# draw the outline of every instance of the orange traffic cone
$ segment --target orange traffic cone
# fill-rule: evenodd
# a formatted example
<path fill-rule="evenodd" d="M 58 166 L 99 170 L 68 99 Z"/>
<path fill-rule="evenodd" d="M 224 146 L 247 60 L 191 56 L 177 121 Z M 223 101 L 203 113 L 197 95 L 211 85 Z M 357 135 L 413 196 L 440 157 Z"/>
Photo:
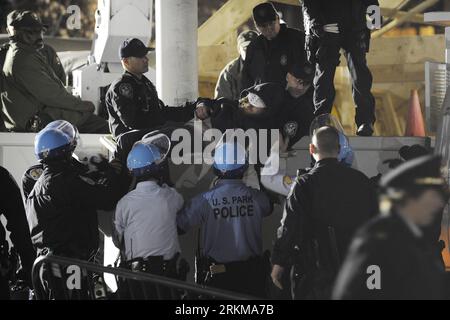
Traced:
<path fill-rule="evenodd" d="M 423 117 L 419 100 L 418 92 L 416 89 L 412 89 L 409 104 L 409 108 L 408 112 L 405 136 L 412 136 L 425 137 L 425 130 Z"/>

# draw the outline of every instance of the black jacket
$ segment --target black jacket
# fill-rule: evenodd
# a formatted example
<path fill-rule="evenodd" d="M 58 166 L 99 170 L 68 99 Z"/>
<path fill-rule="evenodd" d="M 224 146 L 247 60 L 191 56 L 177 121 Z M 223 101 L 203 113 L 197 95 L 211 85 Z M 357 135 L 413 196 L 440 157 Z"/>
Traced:
<path fill-rule="evenodd" d="M 0 166 L 0 184 L 2 187 L 2 198 L 0 202 L 0 215 L 4 215 L 7 221 L 6 229 L 11 232 L 10 238 L 20 257 L 25 274 L 29 277 L 28 282 L 31 278 L 31 270 L 35 257 L 35 253 L 31 241 L 30 234 L 23 202 L 18 185 L 7 170 Z M 0 242 L 4 241 L 6 236 L 4 229 L 0 222 Z"/>
<path fill-rule="evenodd" d="M 282 109 L 281 110 L 278 121 L 280 125 L 281 132 L 284 137 L 289 137 L 289 146 L 291 147 L 303 137 L 309 135 L 309 130 L 311 123 L 314 119 L 314 109 L 315 111 L 313 100 L 314 89 L 312 85 L 303 96 L 296 98 L 292 97 L 288 91 L 286 91 Z"/>
<path fill-rule="evenodd" d="M 158 127 L 169 121 L 178 122 L 186 122 L 194 117 L 195 103 L 188 103 L 183 107 L 168 107 L 159 99 L 156 89 L 152 82 L 144 76 L 140 79 L 126 71 L 121 78 L 112 83 L 106 95 L 105 101 L 109 117 L 109 124 L 111 133 L 116 137 L 125 132 L 135 129 L 150 129 Z"/>
<path fill-rule="evenodd" d="M 118 177 L 110 167 L 105 174 L 105 179 L 96 182 L 91 179 L 80 174 L 79 170 L 71 161 L 45 164 L 44 170 L 27 199 L 26 204 L 33 244 L 38 248 L 46 247 L 52 249 L 55 254 L 82 259 L 88 259 L 90 255 L 98 249 L 98 235 L 97 209 L 112 210 L 120 197 L 120 193 Z"/>
<path fill-rule="evenodd" d="M 315 34 L 319 35 L 323 32 L 322 27 L 327 24 L 338 23 L 341 32 L 360 31 L 367 27 L 366 14 L 368 6 L 373 5 L 379 5 L 378 0 L 307 0 L 303 0 L 303 12 L 305 24 L 310 26 Z"/>
<path fill-rule="evenodd" d="M 320 266 L 320 270 L 309 270 L 313 274 L 324 274 L 328 277 L 324 285 L 331 286 L 340 264 L 340 257 L 344 257 L 353 236 L 358 228 L 377 213 L 377 204 L 375 192 L 368 178 L 362 173 L 339 163 L 336 158 L 329 158 L 318 161 L 308 173 L 298 176 L 292 189 L 286 201 L 283 218 L 274 247 L 272 259 L 273 264 L 287 266 L 292 263 L 291 257 L 295 254 L 294 246 L 299 246 L 301 259 L 306 260 L 308 265 Z M 332 245 L 331 236 L 331 229 L 334 233 L 335 245 Z"/>
<path fill-rule="evenodd" d="M 443 299 L 444 269 L 427 241 L 414 235 L 403 219 L 395 213 L 378 217 L 363 227 L 358 233 L 351 246 L 349 253 L 337 278 L 336 284 L 333 295 L 334 299 L 405 299 L 410 300 L 421 299 Z M 379 266 L 381 288 L 369 290 L 367 286 L 368 278 L 375 273 L 367 271 L 369 266 Z"/>
<path fill-rule="evenodd" d="M 269 42 L 263 35 L 260 35 L 250 43 L 247 49 L 246 57 L 242 72 L 242 82 L 241 87 L 243 90 L 256 84 L 268 82 L 276 82 L 284 86 L 286 85 L 286 75 L 290 66 L 296 63 L 304 64 L 305 58 L 305 50 L 304 52 L 305 40 L 304 33 L 296 29 L 288 28 L 285 24 L 281 24 L 281 28 L 277 37 Z"/>

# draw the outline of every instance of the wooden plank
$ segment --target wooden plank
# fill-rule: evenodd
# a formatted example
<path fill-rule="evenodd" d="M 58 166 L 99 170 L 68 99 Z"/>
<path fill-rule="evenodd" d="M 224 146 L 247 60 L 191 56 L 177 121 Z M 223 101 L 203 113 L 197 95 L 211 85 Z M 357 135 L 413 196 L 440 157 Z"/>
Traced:
<path fill-rule="evenodd" d="M 412 82 L 421 82 L 425 81 L 425 67 L 423 63 L 419 63 L 415 64 L 389 65 L 374 65 L 370 67 L 372 74 L 374 83 L 382 83 L 386 82 L 395 83 L 402 83 L 406 80 Z"/>
<path fill-rule="evenodd" d="M 371 40 L 370 53 L 367 55 L 368 65 L 382 65 L 391 64 L 395 65 L 399 64 L 422 63 L 426 61 L 445 61 L 445 39 L 444 35 L 437 35 L 433 36 L 400 37 L 396 38 L 379 38 Z"/>
<path fill-rule="evenodd" d="M 198 28 L 198 42 L 199 46 L 205 46 L 221 44 L 229 33 L 234 31 L 251 17 L 253 7 L 258 4 L 267 1 L 257 0 L 228 0 L 225 4 L 204 23 Z"/>
<path fill-rule="evenodd" d="M 377 65 L 369 66 L 373 77 L 373 83 L 404 83 L 406 78 L 410 82 L 424 82 L 425 67 L 423 63 L 418 63 L 416 64 L 392 65 Z M 346 66 L 339 66 L 336 71 L 335 82 L 338 83 L 344 83 L 349 81 L 350 75 Z"/>

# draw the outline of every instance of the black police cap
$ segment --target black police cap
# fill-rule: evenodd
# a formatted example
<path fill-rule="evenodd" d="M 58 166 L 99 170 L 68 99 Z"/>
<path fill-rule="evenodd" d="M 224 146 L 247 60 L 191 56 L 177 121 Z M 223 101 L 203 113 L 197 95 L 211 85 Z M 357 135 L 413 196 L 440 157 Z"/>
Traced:
<path fill-rule="evenodd" d="M 256 24 L 259 25 L 270 22 L 275 21 L 277 16 L 277 12 L 275 8 L 272 3 L 268 2 L 264 3 L 262 3 L 258 5 L 253 8 L 253 18 Z"/>
<path fill-rule="evenodd" d="M 27 29 L 32 29 L 41 30 L 49 27 L 43 24 L 38 16 L 34 12 L 30 11 L 18 11 L 16 10 L 7 15 L 7 22 L 8 26 L 13 26 L 16 30 Z"/>
<path fill-rule="evenodd" d="M 129 38 L 123 42 L 119 49 L 119 55 L 121 59 L 127 58 L 130 57 L 136 57 L 140 58 L 146 56 L 149 51 L 153 51 L 155 49 L 145 46 L 142 41 L 136 38 Z"/>
<path fill-rule="evenodd" d="M 381 179 L 380 186 L 385 192 L 389 189 L 404 190 L 410 190 L 416 188 L 440 187 L 445 185 L 445 181 L 442 176 L 441 169 L 441 156 L 427 155 L 426 156 L 422 156 L 404 163 L 388 173 Z"/>
<path fill-rule="evenodd" d="M 298 63 L 292 64 L 289 68 L 289 73 L 296 78 L 307 82 L 311 82 L 313 80 L 314 76 L 315 70 L 314 66 L 307 62 L 303 63 L 304 64 Z"/>

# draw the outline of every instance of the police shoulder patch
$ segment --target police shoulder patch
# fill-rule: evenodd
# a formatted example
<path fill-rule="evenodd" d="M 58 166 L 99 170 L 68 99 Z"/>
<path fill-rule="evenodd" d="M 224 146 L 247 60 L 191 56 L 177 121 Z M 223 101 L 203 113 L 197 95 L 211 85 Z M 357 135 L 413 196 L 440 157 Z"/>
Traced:
<path fill-rule="evenodd" d="M 29 174 L 34 180 L 38 180 L 41 175 L 42 175 L 43 169 L 41 168 L 34 168 L 29 171 Z"/>
<path fill-rule="evenodd" d="M 121 83 L 119 86 L 119 93 L 125 97 L 130 99 L 133 98 L 133 89 L 131 85 L 132 84 L 126 83 Z"/>
<path fill-rule="evenodd" d="M 281 55 L 280 60 L 280 64 L 283 66 L 287 66 L 288 62 L 288 58 L 286 54 L 282 54 L 284 55 Z"/>
<path fill-rule="evenodd" d="M 298 123 L 295 121 L 290 121 L 286 123 L 283 128 L 283 132 L 289 137 L 292 137 L 296 135 L 298 128 Z"/>
<path fill-rule="evenodd" d="M 290 176 L 284 176 L 283 179 L 283 185 L 288 188 L 290 188 L 292 185 L 294 181 L 293 180 Z"/>

